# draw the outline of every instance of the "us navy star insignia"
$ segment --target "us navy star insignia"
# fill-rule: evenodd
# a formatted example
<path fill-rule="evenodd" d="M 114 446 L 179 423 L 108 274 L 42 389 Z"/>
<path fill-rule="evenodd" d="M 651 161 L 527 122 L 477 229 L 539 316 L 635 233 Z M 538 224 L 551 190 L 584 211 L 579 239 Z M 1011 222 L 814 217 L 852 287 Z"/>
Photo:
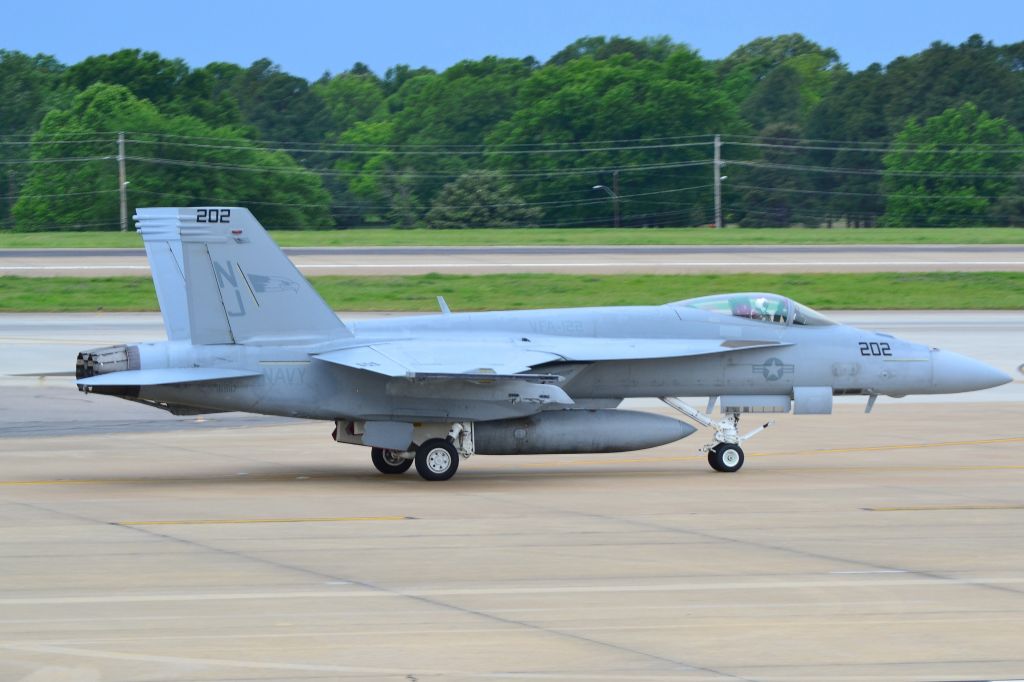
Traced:
<path fill-rule="evenodd" d="M 752 369 L 753 373 L 759 373 L 768 381 L 776 381 L 782 378 L 786 374 L 793 374 L 796 365 L 783 363 L 779 358 L 773 357 L 768 359 L 762 364 L 756 364 L 752 365 Z"/>

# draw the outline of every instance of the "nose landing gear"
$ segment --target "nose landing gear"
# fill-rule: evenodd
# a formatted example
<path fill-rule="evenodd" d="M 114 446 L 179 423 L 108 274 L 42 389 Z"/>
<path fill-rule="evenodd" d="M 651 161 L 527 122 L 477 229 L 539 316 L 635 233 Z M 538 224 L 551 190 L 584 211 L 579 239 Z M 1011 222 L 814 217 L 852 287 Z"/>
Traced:
<path fill-rule="evenodd" d="M 712 442 L 702 447 L 701 451 L 707 453 L 709 465 L 716 471 L 724 473 L 736 472 L 744 465 L 744 454 L 740 444 L 772 425 L 773 421 L 767 422 L 743 436 L 738 436 L 739 412 L 728 412 L 721 421 L 717 421 L 677 398 L 664 397 L 660 399 L 671 407 L 703 425 L 715 429 L 715 433 Z"/>
<path fill-rule="evenodd" d="M 720 443 L 709 449 L 707 457 L 709 465 L 716 471 L 725 473 L 729 473 L 737 471 L 741 468 L 744 462 L 744 454 L 742 448 L 738 445 L 726 443 Z"/>

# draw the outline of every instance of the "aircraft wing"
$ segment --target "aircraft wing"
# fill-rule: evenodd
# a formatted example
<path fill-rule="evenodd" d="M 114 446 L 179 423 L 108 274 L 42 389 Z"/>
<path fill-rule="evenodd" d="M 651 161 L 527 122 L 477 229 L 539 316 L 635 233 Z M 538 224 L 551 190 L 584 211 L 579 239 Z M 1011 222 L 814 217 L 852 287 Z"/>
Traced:
<path fill-rule="evenodd" d="M 78 386 L 144 386 L 199 382 L 260 376 L 263 372 L 222 368 L 194 368 L 177 368 L 121 371 L 98 375 L 77 380 Z"/>
<path fill-rule="evenodd" d="M 545 382 L 558 381 L 557 377 L 546 374 L 523 374 L 537 366 L 563 360 L 559 354 L 535 350 L 524 343 L 508 341 L 481 341 L 467 342 L 443 339 L 418 339 L 398 342 L 383 342 L 333 351 L 313 356 L 321 361 L 390 376 L 422 380 L 493 380 L 507 378 Z"/>
<path fill-rule="evenodd" d="M 789 345 L 771 341 L 747 340 L 693 339 L 589 338 L 585 337 L 531 336 L 528 341 L 494 340 L 464 341 L 441 339 L 422 339 L 377 343 L 327 352 L 314 356 L 321 361 L 389 376 L 423 380 L 434 379 L 480 380 L 506 378 L 544 382 L 558 379 L 551 374 L 530 374 L 531 370 L 550 363 L 637 360 L 696 356 Z"/>
<path fill-rule="evenodd" d="M 397 398 L 416 400 L 428 407 L 438 394 L 437 382 L 446 383 L 445 395 L 458 398 L 460 404 L 446 414 L 474 420 L 518 417 L 533 414 L 549 405 L 572 405 L 574 400 L 557 384 L 563 377 L 552 374 L 531 372 L 533 367 L 562 360 L 558 355 L 536 351 L 511 340 L 480 340 L 471 342 L 438 338 L 421 338 L 413 340 L 382 342 L 332 351 L 313 356 L 320 361 L 375 373 L 397 379 L 388 384 L 388 394 Z"/>

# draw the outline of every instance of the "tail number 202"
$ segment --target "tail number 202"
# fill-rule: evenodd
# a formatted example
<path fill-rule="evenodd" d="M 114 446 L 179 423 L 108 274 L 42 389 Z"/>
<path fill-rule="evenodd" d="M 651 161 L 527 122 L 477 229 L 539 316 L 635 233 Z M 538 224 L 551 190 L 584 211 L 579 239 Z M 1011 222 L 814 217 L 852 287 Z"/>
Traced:
<path fill-rule="evenodd" d="M 196 210 L 196 223 L 225 223 L 229 222 L 231 213 L 230 209 L 224 208 L 219 209 L 215 208 L 200 208 Z"/>

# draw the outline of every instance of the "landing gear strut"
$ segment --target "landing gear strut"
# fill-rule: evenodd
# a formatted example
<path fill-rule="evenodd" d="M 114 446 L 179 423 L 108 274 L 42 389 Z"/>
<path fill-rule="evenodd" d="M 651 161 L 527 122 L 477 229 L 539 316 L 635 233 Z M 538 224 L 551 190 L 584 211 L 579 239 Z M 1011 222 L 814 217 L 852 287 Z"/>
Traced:
<path fill-rule="evenodd" d="M 716 471 L 726 473 L 736 472 L 744 465 L 744 454 L 740 444 L 772 425 L 774 422 L 767 422 L 743 436 L 738 436 L 739 413 L 730 411 L 719 422 L 677 398 L 664 397 L 660 399 L 673 408 L 707 427 L 714 428 L 715 432 L 712 442 L 702 447 L 701 451 L 707 453 L 709 465 Z"/>

